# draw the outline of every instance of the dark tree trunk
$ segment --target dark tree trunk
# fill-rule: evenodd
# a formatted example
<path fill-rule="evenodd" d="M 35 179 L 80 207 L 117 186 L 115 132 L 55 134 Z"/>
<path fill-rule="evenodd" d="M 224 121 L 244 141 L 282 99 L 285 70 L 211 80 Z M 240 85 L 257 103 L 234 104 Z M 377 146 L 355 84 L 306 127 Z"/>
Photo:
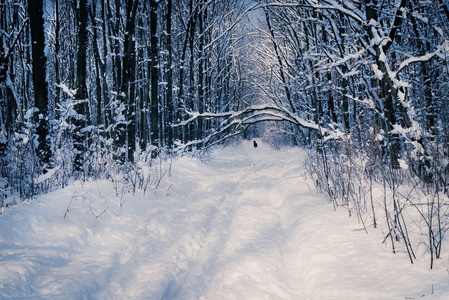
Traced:
<path fill-rule="evenodd" d="M 158 2 L 155 0 L 150 0 L 150 33 L 151 37 L 150 44 L 151 75 L 150 82 L 151 80 L 150 102 L 150 132 L 151 144 L 156 147 L 158 147 L 160 142 L 159 129 L 159 110 L 158 87 L 158 69 L 157 65 L 158 53 L 157 21 L 157 10 Z M 152 153 L 156 155 L 156 152 Z"/>
<path fill-rule="evenodd" d="M 108 83 L 106 79 L 106 60 L 108 56 L 108 46 L 106 45 L 112 46 L 108 42 L 107 35 L 108 37 L 109 28 L 105 25 L 108 23 L 107 19 L 107 15 L 106 0 L 100 0 L 100 7 L 102 18 L 101 26 L 102 26 L 103 55 L 104 63 L 100 64 L 101 68 L 101 75 L 103 79 L 102 83 L 103 95 L 103 104 L 104 110 L 102 116 L 102 123 L 99 119 L 100 125 L 101 123 L 104 125 L 105 135 L 110 137 L 110 132 L 105 132 L 112 120 L 112 113 L 110 107 L 109 90 Z"/>
<path fill-rule="evenodd" d="M 77 66 L 77 79 L 76 83 L 77 91 L 75 97 L 76 102 L 74 108 L 77 114 L 72 120 L 74 127 L 73 138 L 73 142 L 75 154 L 74 159 L 74 168 L 76 172 L 81 172 L 83 168 L 85 157 L 87 151 L 86 146 L 86 139 L 83 130 L 86 126 L 87 103 L 88 95 L 86 82 L 87 78 L 87 58 L 86 54 L 88 41 L 87 30 L 88 13 L 87 0 L 80 0 L 78 15 L 79 20 L 78 37 Z"/>
<path fill-rule="evenodd" d="M 204 4 L 199 4 L 199 10 L 200 12 L 198 25 L 199 29 L 198 60 L 198 79 L 197 88 L 198 86 L 197 93 L 198 94 L 197 105 L 198 113 L 204 113 L 204 79 L 205 75 L 204 72 L 205 68 L 204 64 L 205 60 L 204 55 L 205 33 L 204 22 L 205 21 L 207 8 L 202 5 Z M 200 141 L 203 137 L 203 120 L 201 117 L 198 121 L 196 131 L 196 139 Z M 198 149 L 201 148 L 201 144 L 197 144 Z"/>
<path fill-rule="evenodd" d="M 34 115 L 34 120 L 36 127 L 36 132 L 38 139 L 38 143 L 37 154 L 42 164 L 45 173 L 51 159 L 51 150 L 49 138 L 48 101 L 48 85 L 46 79 L 46 65 L 47 59 L 44 53 L 45 44 L 43 10 L 43 0 L 28 0 L 28 8 L 30 20 L 32 54 L 33 84 L 34 88 L 35 106 L 38 110 Z"/>
<path fill-rule="evenodd" d="M 60 84 L 60 67 L 59 63 L 60 47 L 60 27 L 59 6 L 59 0 L 55 0 L 55 31 L 54 35 L 55 41 L 54 66 L 55 78 L 55 82 L 56 84 Z M 61 93 L 59 88 L 55 88 L 55 104 L 56 104 L 60 102 L 60 93 Z"/>
<path fill-rule="evenodd" d="M 126 128 L 127 158 L 128 160 L 133 161 L 134 155 L 136 148 L 136 138 L 135 93 L 135 82 L 136 76 L 135 71 L 136 63 L 135 40 L 134 38 L 136 13 L 139 1 L 128 0 L 126 6 L 127 16 L 125 32 L 124 49 L 124 58 L 122 82 L 121 87 L 122 95 L 126 95 L 126 99 L 121 99 L 127 103 L 127 115 L 128 123 Z"/>
<path fill-rule="evenodd" d="M 168 108 L 167 119 L 167 146 L 172 147 L 175 138 L 174 132 L 173 125 L 175 121 L 175 108 L 173 96 L 173 74 L 172 61 L 173 57 L 172 44 L 172 0 L 167 0 L 167 24 L 166 28 L 167 34 L 167 46 L 168 58 L 167 63 L 168 67 L 166 77 L 167 75 L 167 104 Z"/>
<path fill-rule="evenodd" d="M 103 111 L 102 88 L 102 83 L 105 79 L 105 72 L 104 63 L 101 59 L 100 52 L 98 44 L 99 40 L 98 30 L 97 29 L 100 25 L 96 18 L 96 6 L 95 4 L 91 6 L 90 17 L 92 21 L 92 27 L 93 43 L 92 41 L 93 48 L 93 52 L 95 60 L 95 69 L 96 77 L 95 75 L 96 95 L 96 104 L 97 102 L 96 111 L 97 109 L 96 117 L 96 121 L 95 125 L 98 131 L 100 127 L 104 125 Z M 106 44 L 104 47 L 106 48 Z"/>
<path fill-rule="evenodd" d="M 180 120 L 183 120 L 183 114 L 181 114 L 181 111 L 183 111 L 185 107 L 184 94 L 184 73 L 185 61 L 187 50 L 188 41 L 188 37 L 187 33 L 183 43 L 183 44 L 180 61 L 179 76 L 178 82 L 179 82 L 178 94 L 177 95 L 178 102 L 181 106 L 182 110 L 178 110 L 175 115 L 175 119 L 176 118 Z M 188 32 L 191 25 L 191 20 L 188 21 L 186 33 L 187 32 Z M 184 141 L 184 129 L 182 129 L 183 134 L 178 134 L 181 136 L 183 143 Z"/>

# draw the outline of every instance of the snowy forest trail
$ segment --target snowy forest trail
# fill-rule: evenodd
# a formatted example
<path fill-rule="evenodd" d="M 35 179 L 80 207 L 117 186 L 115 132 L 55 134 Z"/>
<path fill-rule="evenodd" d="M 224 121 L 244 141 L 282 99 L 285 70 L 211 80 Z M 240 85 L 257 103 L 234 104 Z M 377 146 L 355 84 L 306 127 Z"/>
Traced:
<path fill-rule="evenodd" d="M 156 190 L 121 195 L 119 186 L 108 181 L 96 181 L 73 184 L 66 188 L 17 205 L 0 216 L 0 299 L 321 299 L 416 299 L 420 298 L 443 299 L 449 295 L 447 270 L 440 269 L 429 272 L 425 260 L 410 266 L 405 253 L 394 255 L 382 243 L 382 231 L 370 228 L 367 236 L 355 218 L 349 218 L 343 209 L 336 211 L 319 195 L 305 177 L 303 163 L 305 152 L 299 149 L 274 150 L 263 143 L 255 150 L 248 141 L 241 144 L 214 151 L 202 160 L 186 157 L 174 159 L 170 170 Z"/>
<path fill-rule="evenodd" d="M 288 191 L 297 195 L 292 187 L 298 186 L 299 173 L 289 179 L 283 172 L 292 172 L 284 166 L 278 169 L 271 165 L 276 159 L 268 153 L 260 154 L 263 149 L 252 149 L 248 147 L 240 149 L 240 153 L 230 153 L 214 159 L 208 165 L 209 178 L 200 190 L 207 192 L 197 198 L 219 199 L 206 215 L 203 229 L 204 233 L 201 237 L 197 251 L 185 270 L 181 270 L 175 278 L 181 277 L 174 282 L 170 282 L 162 299 L 194 299 L 199 295 L 208 295 L 212 298 L 240 298 L 246 286 L 253 286 L 252 295 L 243 295 L 247 297 L 263 297 L 267 295 L 289 297 L 289 287 L 284 285 L 288 277 L 283 253 L 285 248 L 282 218 L 278 210 L 283 210 L 283 191 Z M 218 293 L 224 280 L 228 288 Z M 267 260 L 259 260 L 266 255 Z M 272 274 L 280 274 L 279 278 Z"/>

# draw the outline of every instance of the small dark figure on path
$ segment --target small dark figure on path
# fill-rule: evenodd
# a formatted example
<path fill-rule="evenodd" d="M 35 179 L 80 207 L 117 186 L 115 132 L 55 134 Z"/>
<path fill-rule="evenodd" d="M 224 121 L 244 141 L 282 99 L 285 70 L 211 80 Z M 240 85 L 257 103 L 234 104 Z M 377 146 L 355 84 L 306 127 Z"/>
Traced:
<path fill-rule="evenodd" d="M 254 148 L 257 148 L 258 145 L 256 141 L 253 141 L 253 144 Z"/>

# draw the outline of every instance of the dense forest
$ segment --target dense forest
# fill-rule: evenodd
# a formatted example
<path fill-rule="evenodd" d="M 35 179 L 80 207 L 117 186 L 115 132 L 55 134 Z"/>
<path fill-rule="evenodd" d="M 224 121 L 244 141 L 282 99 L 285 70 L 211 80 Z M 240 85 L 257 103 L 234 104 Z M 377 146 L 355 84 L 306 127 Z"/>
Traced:
<path fill-rule="evenodd" d="M 346 206 L 350 214 L 375 227 L 381 214 L 387 227 L 384 242 L 390 243 L 393 252 L 405 249 L 413 263 L 414 255 L 406 209 L 412 210 L 419 214 L 419 225 L 432 258 L 440 258 L 443 236 L 448 229 L 449 139 L 449 2 L 445 0 L 286 0 L 282 1 L 266 0 L 98 0 L 0 0 L 0 169 L 3 180 L 2 197 L 15 192 L 22 199 L 68 184 L 70 180 L 109 177 L 111 170 L 138 171 L 140 165 L 184 152 L 202 151 L 235 137 L 261 138 L 276 147 L 299 146 L 311 149 L 306 163 L 309 175 L 334 206 Z M 404 192 L 404 184 L 412 189 Z"/>

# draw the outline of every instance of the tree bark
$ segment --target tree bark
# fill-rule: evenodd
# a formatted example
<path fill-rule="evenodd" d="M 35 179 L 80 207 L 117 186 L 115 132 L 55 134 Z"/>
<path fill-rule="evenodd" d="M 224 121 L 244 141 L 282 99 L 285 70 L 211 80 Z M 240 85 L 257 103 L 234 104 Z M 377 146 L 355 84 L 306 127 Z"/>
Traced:
<path fill-rule="evenodd" d="M 46 80 L 46 65 L 47 59 L 44 52 L 45 44 L 43 10 L 43 0 L 28 0 L 28 9 L 30 21 L 32 52 L 32 60 L 34 95 L 35 99 L 34 104 L 38 111 L 34 115 L 34 120 L 36 127 L 36 132 L 38 141 L 37 154 L 43 167 L 43 172 L 46 173 L 48 167 L 52 156 L 49 138 L 48 102 L 49 104 L 48 93 L 48 84 Z"/>
<path fill-rule="evenodd" d="M 75 153 L 73 163 L 75 171 L 81 172 L 83 169 L 85 157 L 87 150 L 85 132 L 82 131 L 86 128 L 87 110 L 87 103 L 88 95 L 86 82 L 87 78 L 87 48 L 88 40 L 87 31 L 88 13 L 87 0 L 80 0 L 79 4 L 78 19 L 79 17 L 78 38 L 77 63 L 77 68 L 76 72 L 77 74 L 76 85 L 77 91 L 75 97 L 75 101 L 74 109 L 77 114 L 71 118 L 74 126 L 73 139 L 73 145 Z"/>
<path fill-rule="evenodd" d="M 123 96 L 127 99 L 121 99 L 125 101 L 127 106 L 127 117 L 128 123 L 126 127 L 126 139 L 125 144 L 127 144 L 127 151 L 126 156 L 129 161 L 134 161 L 134 153 L 136 149 L 136 138 L 135 93 L 135 82 L 136 76 L 135 71 L 136 63 L 135 40 L 134 38 L 136 13 L 139 1 L 128 0 L 126 5 L 127 17 L 126 23 L 124 45 L 123 72 L 121 88 L 121 96 Z"/>
<path fill-rule="evenodd" d="M 411 123 L 410 119 L 405 108 L 398 97 L 399 88 L 394 86 L 393 79 L 390 77 L 385 59 L 387 52 L 395 38 L 397 27 L 401 24 L 402 20 L 399 16 L 403 8 L 405 8 L 406 1 L 402 0 L 398 9 L 391 29 L 389 35 L 389 41 L 386 45 L 382 46 L 378 43 L 373 46 L 375 53 L 376 65 L 383 75 L 380 81 L 380 98 L 382 99 L 384 106 L 384 129 L 387 135 L 387 151 L 388 151 L 392 168 L 396 169 L 400 168 L 399 161 L 401 148 L 398 134 L 392 132 L 398 120 L 397 120 L 395 107 L 397 106 L 402 115 L 403 123 L 404 127 L 410 127 Z M 377 0 L 365 0 L 366 8 L 366 17 L 368 24 L 371 20 L 378 21 L 378 4 Z M 369 38 L 373 39 L 375 30 L 380 36 L 380 34 L 375 27 L 371 25 L 367 25 L 366 28 Z"/>
<path fill-rule="evenodd" d="M 166 77 L 167 75 L 167 100 L 168 110 L 167 117 L 168 115 L 167 124 L 167 146 L 172 147 L 174 143 L 175 136 L 173 127 L 172 127 L 175 122 L 175 106 L 173 96 L 173 66 L 172 68 L 173 60 L 172 37 L 172 0 L 167 0 L 167 23 L 166 27 L 167 35 L 167 46 L 168 58 L 167 63 L 168 67 Z"/>
<path fill-rule="evenodd" d="M 158 87 L 158 69 L 157 65 L 158 55 L 158 48 L 157 25 L 157 19 L 158 15 L 157 10 L 158 2 L 155 0 L 150 0 L 150 49 L 151 71 L 151 75 L 150 82 L 151 80 L 150 102 L 150 132 L 151 144 L 156 147 L 159 147 L 160 140 L 159 131 L 159 110 Z M 157 151 L 153 152 L 153 156 L 157 155 Z"/>

